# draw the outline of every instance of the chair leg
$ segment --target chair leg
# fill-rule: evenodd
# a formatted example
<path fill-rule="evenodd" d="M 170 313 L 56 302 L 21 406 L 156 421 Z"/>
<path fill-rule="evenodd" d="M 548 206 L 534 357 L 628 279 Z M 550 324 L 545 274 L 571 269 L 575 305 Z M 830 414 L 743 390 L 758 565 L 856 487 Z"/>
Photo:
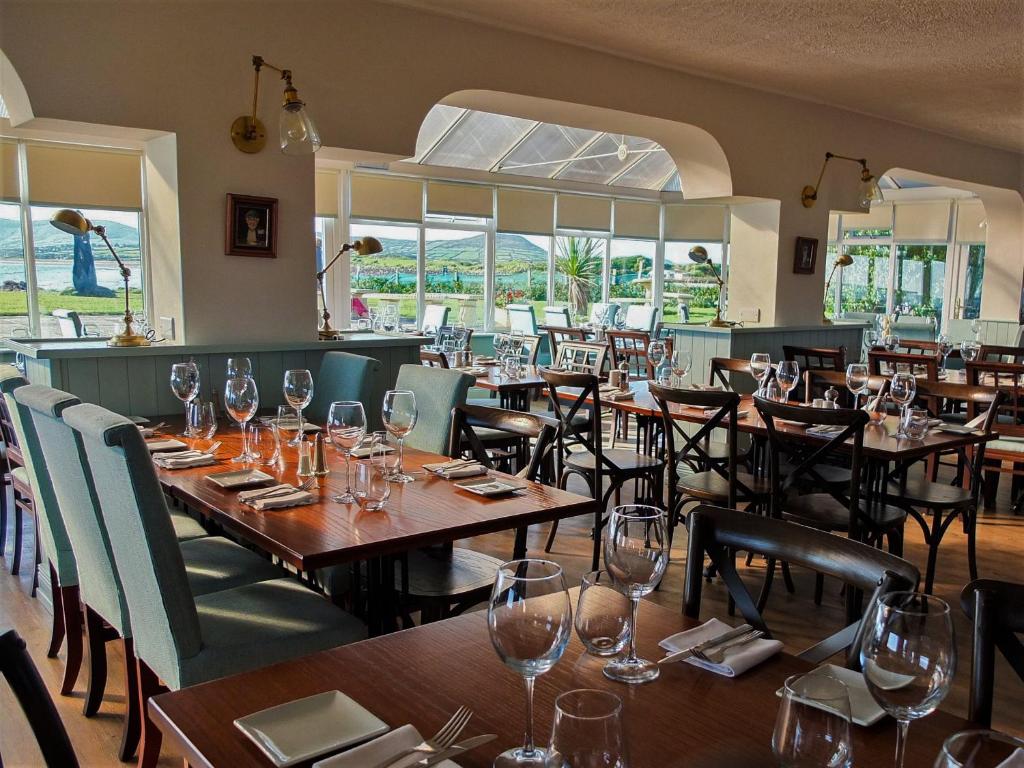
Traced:
<path fill-rule="evenodd" d="M 38 576 L 39 564 L 41 555 L 39 529 L 38 526 L 38 517 L 34 522 L 35 526 L 33 539 L 34 543 L 33 550 L 32 573 L 32 580 L 30 594 L 31 598 L 35 598 L 38 590 Z"/>
<path fill-rule="evenodd" d="M 66 650 L 65 671 L 60 691 L 62 695 L 69 695 L 73 690 L 80 671 L 83 655 L 83 626 L 78 585 L 63 589 L 62 603 L 66 641 Z"/>
<path fill-rule="evenodd" d="M 786 589 L 788 593 L 793 594 L 795 593 L 795 586 L 791 574 L 788 562 L 782 560 L 781 565 L 781 569 Z"/>
<path fill-rule="evenodd" d="M 105 631 L 103 619 L 86 605 L 85 612 L 85 626 L 89 652 L 89 674 L 86 697 L 84 703 L 83 712 L 86 717 L 91 717 L 98 711 L 104 694 L 107 676 L 107 664 L 105 648 Z"/>
<path fill-rule="evenodd" d="M 14 509 L 14 534 L 13 547 L 11 566 L 11 575 L 18 576 L 20 572 L 21 556 L 21 552 L 23 544 L 23 510 L 19 507 L 15 500 Z"/>
<path fill-rule="evenodd" d="M 824 581 L 824 575 L 817 572 L 816 577 L 814 595 L 814 604 L 820 606 L 822 602 Z"/>
<path fill-rule="evenodd" d="M 928 540 L 928 549 L 924 593 L 931 595 L 933 592 L 935 574 L 942 519 L 942 514 L 937 509 L 932 516 L 932 528 Z"/>
<path fill-rule="evenodd" d="M 53 612 L 50 643 L 47 653 L 47 658 L 56 658 L 65 636 L 63 597 L 65 588 L 59 586 L 54 568 L 51 563 L 50 570 L 51 596 Z"/>
<path fill-rule="evenodd" d="M 545 553 L 550 553 L 557 531 L 559 522 L 556 518 L 552 523 L 544 548 Z"/>
<path fill-rule="evenodd" d="M 164 690 L 155 673 L 141 659 L 137 659 L 138 697 L 140 716 L 140 745 L 138 751 L 138 768 L 155 768 L 159 759 L 162 737 L 160 730 L 148 716 L 147 711 L 148 700 Z"/>
<path fill-rule="evenodd" d="M 6 478 L 6 467 L 0 469 L 4 476 L 0 478 L 0 557 L 4 557 L 6 550 L 6 544 L 8 513 L 8 497 L 7 492 L 8 482 Z"/>
<path fill-rule="evenodd" d="M 966 527 L 969 573 L 971 581 L 978 579 L 978 573 L 976 551 L 976 531 L 977 509 L 972 509 L 964 512 Z"/>
<path fill-rule="evenodd" d="M 776 562 L 774 558 L 769 558 L 767 562 L 767 568 L 765 577 L 759 597 L 756 605 L 758 612 L 763 613 L 774 577 Z"/>
<path fill-rule="evenodd" d="M 125 690 L 126 710 L 122 732 L 122 740 L 119 752 L 119 759 L 123 762 L 129 762 L 135 754 L 138 746 L 141 732 L 141 708 L 139 700 L 139 691 L 137 671 L 137 661 L 134 655 L 133 642 L 131 638 L 122 638 L 122 644 L 125 668 Z"/>

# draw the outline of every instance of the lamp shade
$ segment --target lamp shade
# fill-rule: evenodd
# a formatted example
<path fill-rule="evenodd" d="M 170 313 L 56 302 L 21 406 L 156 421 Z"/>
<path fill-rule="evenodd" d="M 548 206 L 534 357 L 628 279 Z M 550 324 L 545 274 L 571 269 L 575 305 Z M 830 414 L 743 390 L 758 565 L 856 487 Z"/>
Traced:
<path fill-rule="evenodd" d="M 709 258 L 708 252 L 706 250 L 703 246 L 695 246 L 687 253 L 690 260 L 696 263 L 701 264 L 708 262 Z"/>
<path fill-rule="evenodd" d="M 321 140 L 318 132 L 303 103 L 299 101 L 292 101 L 285 104 L 280 115 L 280 143 L 281 151 L 287 155 L 303 155 L 315 153 L 321 148 Z"/>
<path fill-rule="evenodd" d="M 353 244 L 353 248 L 359 256 L 363 256 L 381 253 L 383 249 L 382 244 L 375 238 L 367 236 L 357 241 Z"/>
<path fill-rule="evenodd" d="M 874 176 L 866 173 L 859 184 L 859 190 L 860 204 L 864 207 L 869 207 L 874 202 L 882 202 L 883 198 L 882 193 Z"/>
<path fill-rule="evenodd" d="M 78 211 L 70 209 L 60 209 L 51 216 L 50 222 L 52 226 L 66 233 L 73 235 L 83 235 L 89 232 L 92 228 L 91 222 Z"/>
<path fill-rule="evenodd" d="M 842 253 L 836 258 L 835 265 L 840 268 L 844 268 L 851 265 L 853 262 L 853 258 L 847 253 Z"/>

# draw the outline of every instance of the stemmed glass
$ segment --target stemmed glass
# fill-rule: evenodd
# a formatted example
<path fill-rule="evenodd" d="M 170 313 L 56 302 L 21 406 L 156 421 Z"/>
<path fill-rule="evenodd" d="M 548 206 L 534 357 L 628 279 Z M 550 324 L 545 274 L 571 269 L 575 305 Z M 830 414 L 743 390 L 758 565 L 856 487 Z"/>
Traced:
<path fill-rule="evenodd" d="M 859 408 L 859 396 L 869 391 L 869 374 L 867 365 L 862 363 L 852 363 L 847 366 L 846 377 L 846 384 L 848 389 L 854 397 L 853 408 Z"/>
<path fill-rule="evenodd" d="M 510 749 L 498 756 L 492 764 L 497 768 L 511 768 L 515 766 L 541 767 L 550 765 L 548 751 L 534 745 L 533 728 L 533 694 L 535 678 L 553 668 L 563 654 L 570 638 L 572 626 L 571 606 L 562 571 L 556 563 L 544 560 L 525 559 L 505 563 L 498 569 L 489 603 L 487 618 L 491 641 L 502 662 L 524 678 L 527 699 L 526 730 L 523 746 Z"/>
<path fill-rule="evenodd" d="M 286 402 L 296 409 L 298 418 L 298 432 L 289 445 L 296 445 L 304 438 L 303 419 L 302 410 L 312 401 L 314 388 L 312 375 L 310 371 L 305 369 L 293 369 L 285 372 L 283 386 L 283 392 Z"/>
<path fill-rule="evenodd" d="M 228 358 L 227 365 L 227 378 L 231 378 L 252 377 L 252 367 L 250 358 L 246 357 L 234 357 Z"/>
<path fill-rule="evenodd" d="M 891 379 L 889 395 L 894 402 L 900 407 L 899 422 L 897 437 L 904 436 L 903 424 L 906 416 L 906 408 L 916 395 L 916 378 L 909 372 L 896 372 Z"/>
<path fill-rule="evenodd" d="M 556 698 L 550 752 L 552 765 L 576 768 L 627 768 L 627 752 L 622 723 L 622 703 L 619 697 L 607 691 L 582 689 L 565 692 Z"/>
<path fill-rule="evenodd" d="M 393 482 L 406 483 L 411 482 L 415 479 L 404 472 L 404 439 L 415 427 L 417 419 L 417 410 L 415 394 L 411 391 L 405 390 L 390 390 L 385 393 L 382 408 L 382 417 L 386 430 L 398 439 L 398 460 L 395 472 L 389 479 Z"/>
<path fill-rule="evenodd" d="M 330 406 L 326 428 L 331 441 L 345 458 L 346 466 L 346 488 L 344 493 L 331 497 L 333 501 L 347 504 L 357 502 L 357 497 L 352 488 L 351 453 L 361 443 L 366 434 L 366 418 L 362 403 L 357 401 L 335 401 Z"/>
<path fill-rule="evenodd" d="M 1024 750 L 1024 741 L 994 731 L 977 729 L 958 732 L 946 739 L 941 753 L 934 764 L 934 768 L 997 768 L 1013 765 L 1008 759 L 1018 750 Z"/>
<path fill-rule="evenodd" d="M 249 449 L 248 432 L 248 423 L 253 417 L 258 409 L 259 403 L 258 391 L 254 380 L 250 377 L 237 377 L 226 380 L 224 402 L 226 409 L 233 419 L 240 424 L 242 432 L 242 453 L 231 461 L 237 463 L 247 463 L 252 461 L 256 458 Z"/>
<path fill-rule="evenodd" d="M 683 386 L 683 379 L 689 372 L 692 362 L 691 354 L 687 351 L 682 349 L 677 349 L 673 352 L 671 364 L 672 373 L 675 378 L 674 384 L 678 389 Z"/>
<path fill-rule="evenodd" d="M 937 344 L 937 350 L 941 360 L 941 371 L 945 374 L 947 358 L 953 348 L 953 344 L 947 336 L 943 334 L 938 337 Z"/>
<path fill-rule="evenodd" d="M 772 739 L 773 753 L 784 768 L 800 768 L 826 765 L 830 768 L 848 768 L 853 765 L 853 752 L 849 693 L 845 684 L 830 675 L 793 675 L 785 681 Z"/>
<path fill-rule="evenodd" d="M 749 362 L 751 373 L 759 383 L 758 391 L 760 392 L 765 386 L 768 374 L 771 368 L 771 361 L 769 353 L 753 353 Z"/>
<path fill-rule="evenodd" d="M 185 428 L 179 436 L 192 437 L 192 432 L 189 425 L 189 407 L 192 400 L 198 395 L 200 387 L 200 378 L 198 366 L 194 361 L 184 362 L 171 365 L 170 384 L 173 393 L 185 406 Z"/>
<path fill-rule="evenodd" d="M 788 403 L 790 392 L 795 389 L 799 381 L 800 372 L 799 365 L 796 361 L 784 360 L 779 362 L 776 377 L 784 394 L 783 402 Z"/>
<path fill-rule="evenodd" d="M 898 335 L 890 334 L 883 337 L 882 344 L 886 351 L 891 352 L 895 351 L 900 346 L 900 339 Z"/>
<path fill-rule="evenodd" d="M 960 344 L 961 356 L 965 362 L 973 362 L 977 360 L 980 353 L 980 345 L 975 341 L 965 340 Z"/>
<path fill-rule="evenodd" d="M 947 694 L 952 684 L 956 665 L 956 649 L 949 605 L 940 599 L 929 595 L 907 592 L 894 592 L 882 596 L 864 619 L 865 627 L 861 649 L 861 659 L 868 690 L 881 708 L 897 720 L 898 726 L 895 767 L 903 768 L 908 728 L 911 721 L 926 716 L 935 710 Z"/>
<path fill-rule="evenodd" d="M 668 564 L 669 556 L 666 547 L 666 513 L 658 508 L 644 505 L 625 505 L 615 507 L 608 520 L 605 535 L 604 557 L 606 568 L 616 587 L 632 601 L 628 657 L 611 661 L 604 668 L 603 673 L 611 679 L 628 683 L 641 683 L 655 680 L 659 674 L 658 664 L 636 657 L 637 614 L 640 598 L 652 592 L 661 580 Z"/>
<path fill-rule="evenodd" d="M 665 342 L 655 339 L 649 343 L 647 351 L 647 359 L 650 364 L 652 371 L 656 372 L 664 360 L 667 352 Z"/>

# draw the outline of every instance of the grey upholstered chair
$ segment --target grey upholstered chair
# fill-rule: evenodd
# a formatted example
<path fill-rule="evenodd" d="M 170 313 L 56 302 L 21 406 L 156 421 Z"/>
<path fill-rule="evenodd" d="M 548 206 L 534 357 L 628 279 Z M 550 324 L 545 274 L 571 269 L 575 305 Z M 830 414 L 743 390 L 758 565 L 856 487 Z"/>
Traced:
<path fill-rule="evenodd" d="M 550 326 L 567 327 L 571 326 L 569 310 L 565 307 L 548 306 L 544 308 L 544 320 L 545 324 Z"/>
<path fill-rule="evenodd" d="M 416 425 L 405 439 L 405 446 L 442 455 L 447 451 L 450 431 L 452 409 L 457 405 L 465 404 L 468 391 L 475 384 L 475 377 L 463 372 L 407 364 L 400 367 L 395 389 L 414 391 L 418 413 Z"/>
<path fill-rule="evenodd" d="M 649 333 L 653 333 L 657 322 L 657 318 L 659 309 L 651 305 L 632 304 L 627 306 L 624 322 L 624 327 L 628 329 L 643 331 Z"/>
<path fill-rule="evenodd" d="M 338 351 L 332 351 L 324 354 L 317 377 L 313 400 L 304 411 L 304 417 L 314 423 L 322 425 L 326 422 L 330 405 L 333 401 L 346 400 L 366 402 L 370 394 L 373 378 L 379 375 L 382 367 L 380 362 L 374 358 Z"/>
<path fill-rule="evenodd" d="M 515 331 L 519 331 L 528 335 L 537 335 L 537 324 L 534 309 L 532 304 L 508 304 L 507 309 L 508 313 L 510 330 Z"/>
<path fill-rule="evenodd" d="M 425 306 L 422 328 L 422 332 L 426 334 L 435 334 L 442 327 L 447 325 L 450 308 L 446 305 L 429 304 Z"/>
<path fill-rule="evenodd" d="M 104 489 L 97 497 L 132 624 L 143 725 L 139 762 L 142 767 L 154 766 L 159 756 L 160 732 L 145 716 L 147 699 L 161 690 L 160 681 L 174 690 L 345 644 L 365 636 L 364 625 L 289 577 L 265 581 L 194 597 L 190 587 L 181 548 L 176 541 L 156 473 L 139 429 L 128 419 L 93 404 L 66 407 L 61 416 L 77 435 L 94 487 Z"/>

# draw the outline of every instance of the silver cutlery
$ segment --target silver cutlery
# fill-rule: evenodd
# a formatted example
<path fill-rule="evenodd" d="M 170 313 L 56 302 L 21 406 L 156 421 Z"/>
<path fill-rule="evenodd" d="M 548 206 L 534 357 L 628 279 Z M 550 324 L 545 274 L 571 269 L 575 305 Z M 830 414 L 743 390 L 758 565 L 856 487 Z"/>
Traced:
<path fill-rule="evenodd" d="M 415 766 L 428 768 L 433 766 L 495 740 L 498 736 L 495 734 L 483 734 L 453 745 L 447 749 L 437 754 L 429 756 L 425 762 L 421 761 Z"/>
<path fill-rule="evenodd" d="M 405 750 L 377 765 L 376 768 L 388 768 L 408 756 L 421 752 L 427 757 L 433 756 L 446 750 L 453 745 L 471 718 L 474 713 L 467 707 L 461 706 L 445 724 L 434 735 L 415 747 Z"/>
<path fill-rule="evenodd" d="M 219 448 L 222 444 L 222 441 L 217 441 L 206 449 L 199 452 L 207 455 L 213 455 Z"/>
<path fill-rule="evenodd" d="M 695 645 L 689 648 L 671 653 L 659 660 L 659 664 L 672 662 L 686 659 L 697 654 L 698 650 L 703 653 L 713 649 L 717 646 L 747 634 L 754 629 L 748 624 L 744 624 L 719 636 Z"/>
<path fill-rule="evenodd" d="M 244 503 L 250 503 L 255 501 L 296 492 L 310 490 L 316 483 L 316 478 L 311 478 L 306 480 L 297 487 L 277 487 L 253 496 L 247 496 Z"/>
<path fill-rule="evenodd" d="M 763 637 L 764 632 L 759 630 L 753 630 L 753 631 L 727 642 L 720 644 L 709 650 L 696 652 L 694 656 L 708 663 L 718 664 L 723 663 L 725 656 L 725 651 L 746 645 Z"/>

